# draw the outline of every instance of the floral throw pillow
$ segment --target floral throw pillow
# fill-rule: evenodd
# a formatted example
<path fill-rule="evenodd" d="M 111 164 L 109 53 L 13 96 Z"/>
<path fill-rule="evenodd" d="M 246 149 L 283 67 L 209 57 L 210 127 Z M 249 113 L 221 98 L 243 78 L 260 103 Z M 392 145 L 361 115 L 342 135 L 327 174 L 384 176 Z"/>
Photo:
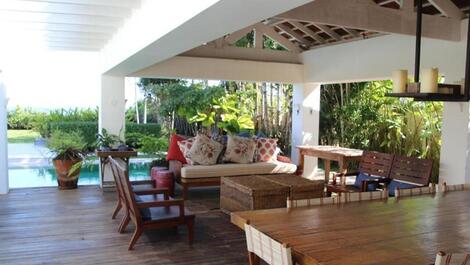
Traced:
<path fill-rule="evenodd" d="M 177 142 L 178 145 L 185 158 L 188 165 L 194 165 L 194 163 L 191 159 L 189 155 L 189 152 L 195 140 L 194 136 L 193 138 L 191 138 Z"/>
<path fill-rule="evenodd" d="M 251 138 L 247 138 L 236 136 L 228 136 L 227 146 L 224 157 L 224 161 L 243 164 L 252 163 L 256 146 L 256 141 Z"/>
<path fill-rule="evenodd" d="M 255 162 L 269 162 L 276 161 L 276 159 L 277 139 L 267 138 L 257 138 L 256 141 L 257 145 L 256 147 L 255 158 Z"/>
<path fill-rule="evenodd" d="M 198 134 L 195 139 L 194 143 L 189 151 L 189 156 L 191 160 L 195 163 L 202 165 L 213 165 L 217 163 L 217 159 L 222 151 L 224 146 L 216 141 L 212 140 L 208 137 L 206 135 Z"/>

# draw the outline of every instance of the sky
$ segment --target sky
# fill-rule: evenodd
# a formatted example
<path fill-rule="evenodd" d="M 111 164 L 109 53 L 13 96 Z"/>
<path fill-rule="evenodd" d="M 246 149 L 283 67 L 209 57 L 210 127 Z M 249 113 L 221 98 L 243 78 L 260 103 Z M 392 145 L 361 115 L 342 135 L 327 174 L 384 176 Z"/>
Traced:
<path fill-rule="evenodd" d="M 56 51 L 23 49 L 21 54 L 11 54 L 0 53 L 0 67 L 2 71 L 1 78 L 7 89 L 8 109 L 13 109 L 17 106 L 26 107 L 38 110 L 46 110 L 58 108 L 94 108 L 99 106 L 102 62 L 100 52 Z M 131 78 L 126 78 L 126 97 L 128 106 L 135 102 L 135 83 L 139 79 Z M 142 97 L 138 90 L 137 96 Z"/>

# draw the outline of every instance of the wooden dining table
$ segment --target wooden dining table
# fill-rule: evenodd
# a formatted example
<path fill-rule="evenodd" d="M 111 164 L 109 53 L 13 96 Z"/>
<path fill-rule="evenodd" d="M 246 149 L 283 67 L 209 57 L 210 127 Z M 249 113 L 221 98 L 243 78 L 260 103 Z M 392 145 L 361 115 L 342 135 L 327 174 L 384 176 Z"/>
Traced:
<path fill-rule="evenodd" d="M 329 183 L 329 178 L 331 166 L 331 161 L 337 161 L 339 166 L 339 171 L 344 174 L 346 173 L 350 162 L 360 161 L 363 151 L 361 150 L 342 147 L 337 146 L 319 145 L 314 146 L 297 146 L 300 155 L 299 160 L 299 170 L 303 172 L 305 156 L 309 156 L 316 157 L 324 161 L 325 183 Z"/>
<path fill-rule="evenodd" d="M 437 252 L 441 250 L 448 253 L 465 252 L 470 252 L 470 191 L 457 191 L 443 194 L 427 195 L 398 199 L 390 198 L 386 201 L 374 201 L 352 202 L 347 204 L 319 206 L 311 207 L 274 209 L 231 213 L 231 222 L 243 230 L 244 224 L 248 222 L 267 235 L 282 243 L 286 243 L 292 248 L 293 260 L 299 264 L 317 264 L 328 265 L 381 264 L 406 265 L 433 264 Z"/>

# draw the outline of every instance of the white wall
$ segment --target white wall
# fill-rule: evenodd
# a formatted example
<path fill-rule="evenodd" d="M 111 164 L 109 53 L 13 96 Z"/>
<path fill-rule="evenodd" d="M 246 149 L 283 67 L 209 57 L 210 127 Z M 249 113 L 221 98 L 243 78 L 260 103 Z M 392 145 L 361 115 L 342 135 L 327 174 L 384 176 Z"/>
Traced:
<path fill-rule="evenodd" d="M 8 147 L 7 140 L 7 112 L 6 107 L 7 103 L 6 96 L 6 89 L 3 84 L 1 78 L 1 69 L 0 71 L 0 194 L 4 194 L 8 193 L 9 189 L 8 174 L 8 156 L 7 145 Z"/>
<path fill-rule="evenodd" d="M 294 84 L 293 104 L 292 123 L 292 158 L 294 163 L 298 164 L 299 160 L 299 155 L 296 146 L 305 145 L 318 145 L 319 137 L 319 124 L 320 102 L 320 96 L 321 84 L 317 83 L 305 83 L 301 84 Z M 317 168 L 317 158 L 311 157 L 305 157 L 304 164 L 304 177 L 313 177 Z"/>
<path fill-rule="evenodd" d="M 302 59 L 305 65 L 305 82 L 335 83 L 344 82 L 389 79 L 393 70 L 402 69 L 408 69 L 411 78 L 414 71 L 414 53 L 415 37 L 400 35 L 389 35 L 381 37 L 322 48 L 302 53 Z M 468 154 L 470 131 L 469 120 L 470 112 L 468 103 L 459 103 L 445 102 L 444 106 L 442 136 L 440 180 L 451 184 L 456 183 L 470 183 L 470 158 Z M 421 68 L 438 67 L 440 72 L 446 77 L 446 83 L 459 82 L 464 77 L 465 67 L 466 37 L 467 23 L 465 19 L 462 28 L 463 41 L 456 42 L 428 39 L 423 39 Z"/>

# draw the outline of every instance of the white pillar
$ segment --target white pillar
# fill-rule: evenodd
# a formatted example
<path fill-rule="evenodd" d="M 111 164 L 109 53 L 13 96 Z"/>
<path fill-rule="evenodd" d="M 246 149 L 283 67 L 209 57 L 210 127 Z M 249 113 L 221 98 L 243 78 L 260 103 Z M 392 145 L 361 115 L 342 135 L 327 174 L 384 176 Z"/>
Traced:
<path fill-rule="evenodd" d="M 299 155 L 296 146 L 303 145 L 318 145 L 319 137 L 320 90 L 321 84 L 317 83 L 306 83 L 302 84 L 294 84 L 293 101 L 292 126 L 292 159 L 294 163 L 299 164 Z M 304 166 L 304 177 L 313 177 L 317 168 L 317 158 L 309 157 L 305 157 Z"/>
<path fill-rule="evenodd" d="M 440 163 L 439 182 L 441 183 L 445 182 L 449 184 L 453 184 L 470 183 L 470 156 L 469 151 L 470 147 L 470 143 L 469 139 L 470 135 L 470 114 L 469 103 L 456 103 L 446 102 L 444 104 L 442 133 L 442 140 L 440 156 Z"/>
<path fill-rule="evenodd" d="M 114 76 L 102 75 L 101 100 L 99 111 L 99 133 L 102 129 L 106 129 L 108 133 L 118 135 L 124 140 L 125 126 L 125 77 L 119 76 Z M 114 181 L 109 166 L 105 170 L 104 180 L 100 182 L 101 187 L 104 189 L 109 186 L 114 187 Z M 100 181 L 101 179 L 102 170 L 100 167 Z"/>
<path fill-rule="evenodd" d="M 6 88 L 2 83 L 0 78 L 0 194 L 7 194 L 9 190 L 8 167 L 8 154 L 7 133 L 7 109 Z"/>

